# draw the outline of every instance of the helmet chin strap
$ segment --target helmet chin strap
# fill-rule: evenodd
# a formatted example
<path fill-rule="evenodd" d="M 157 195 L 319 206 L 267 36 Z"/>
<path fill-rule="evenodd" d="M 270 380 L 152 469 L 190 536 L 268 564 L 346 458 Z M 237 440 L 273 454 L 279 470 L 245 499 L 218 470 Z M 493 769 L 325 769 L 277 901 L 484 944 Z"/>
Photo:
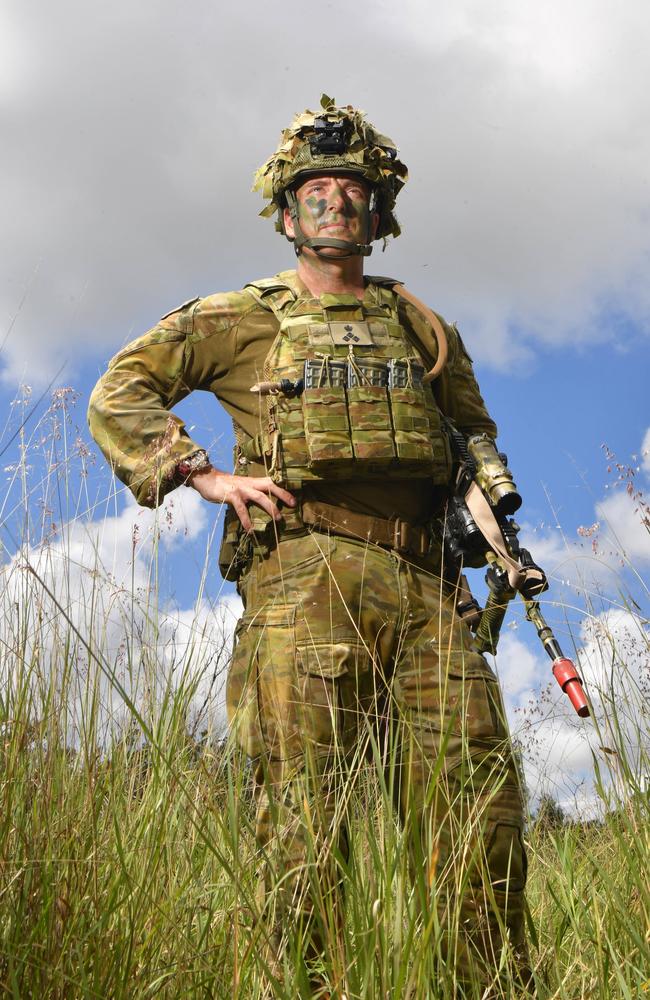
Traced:
<path fill-rule="evenodd" d="M 306 247 L 321 257 L 334 260 L 342 260 L 357 256 L 369 256 L 373 249 L 371 243 L 359 244 L 340 239 L 324 237 L 306 237 L 300 226 L 297 200 L 293 191 L 287 189 L 285 196 L 287 204 L 294 227 L 294 248 L 297 256 Z M 333 257 L 321 251 L 330 248 L 344 251 L 346 252 Z"/>

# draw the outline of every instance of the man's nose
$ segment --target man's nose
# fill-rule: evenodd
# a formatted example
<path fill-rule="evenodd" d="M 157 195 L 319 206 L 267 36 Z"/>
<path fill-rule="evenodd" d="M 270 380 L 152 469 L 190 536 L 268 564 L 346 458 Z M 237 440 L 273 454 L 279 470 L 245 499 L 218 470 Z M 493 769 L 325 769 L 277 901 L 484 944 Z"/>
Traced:
<path fill-rule="evenodd" d="M 328 209 L 339 212 L 344 210 L 346 203 L 346 198 L 344 190 L 337 184 L 330 189 L 328 200 Z"/>

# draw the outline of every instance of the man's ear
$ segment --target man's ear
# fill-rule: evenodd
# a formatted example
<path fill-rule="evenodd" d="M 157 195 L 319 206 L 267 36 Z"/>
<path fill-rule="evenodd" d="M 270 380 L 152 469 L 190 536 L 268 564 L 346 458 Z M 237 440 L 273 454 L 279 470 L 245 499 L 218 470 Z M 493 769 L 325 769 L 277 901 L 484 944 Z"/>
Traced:
<path fill-rule="evenodd" d="M 292 218 L 289 209 L 285 207 L 283 210 L 283 221 L 286 235 L 290 237 L 295 237 L 295 232 Z"/>
<path fill-rule="evenodd" d="M 379 225 L 380 217 L 379 213 L 373 212 L 370 217 L 370 224 L 371 240 L 374 240 L 376 237 L 376 233 Z"/>

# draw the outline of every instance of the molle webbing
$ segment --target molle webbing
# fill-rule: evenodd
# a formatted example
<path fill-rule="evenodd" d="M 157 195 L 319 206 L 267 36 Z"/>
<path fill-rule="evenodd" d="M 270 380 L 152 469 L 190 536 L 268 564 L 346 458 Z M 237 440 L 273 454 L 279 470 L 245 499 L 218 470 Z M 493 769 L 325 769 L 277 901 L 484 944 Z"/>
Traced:
<path fill-rule="evenodd" d="M 404 287 L 403 283 L 397 279 L 384 276 L 367 276 L 368 282 L 383 290 L 391 291 L 413 306 L 424 318 L 432 330 L 432 336 L 424 336 L 413 330 L 410 332 L 427 359 L 433 362 L 433 366 L 423 381 L 428 382 L 437 378 L 447 363 L 448 355 L 448 346 L 446 334 L 438 316 L 422 301 Z M 281 322 L 282 312 L 288 301 L 295 300 L 296 294 L 289 285 L 277 278 L 255 280 L 245 286 L 261 305 L 271 309 Z"/>
<path fill-rule="evenodd" d="M 450 471 L 449 449 L 431 388 L 423 382 L 430 359 L 445 360 L 433 336 L 430 344 L 420 346 L 422 338 L 405 321 L 399 306 L 404 296 L 394 290 L 395 280 L 387 278 L 371 279 L 371 291 L 361 303 L 353 294 L 322 294 L 319 299 L 299 294 L 279 277 L 249 284 L 247 288 L 263 308 L 273 311 L 281 326 L 264 363 L 261 432 L 255 440 L 243 445 L 243 456 L 266 467 L 275 481 L 297 489 L 303 482 L 317 480 L 356 480 L 401 479 L 413 475 L 439 485 L 448 483 Z M 289 389 L 268 390 L 270 385 Z"/>

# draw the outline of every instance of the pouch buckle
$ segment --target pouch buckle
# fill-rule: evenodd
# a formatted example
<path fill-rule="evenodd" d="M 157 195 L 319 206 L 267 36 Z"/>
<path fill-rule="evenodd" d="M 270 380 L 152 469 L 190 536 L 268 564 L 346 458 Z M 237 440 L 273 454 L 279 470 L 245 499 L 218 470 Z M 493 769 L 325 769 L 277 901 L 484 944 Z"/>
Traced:
<path fill-rule="evenodd" d="M 426 528 L 419 526 L 413 526 L 409 523 L 403 520 L 397 519 L 394 524 L 393 547 L 398 553 L 408 553 L 420 556 L 424 556 L 429 552 L 430 544 L 430 540 L 429 533 Z"/>

